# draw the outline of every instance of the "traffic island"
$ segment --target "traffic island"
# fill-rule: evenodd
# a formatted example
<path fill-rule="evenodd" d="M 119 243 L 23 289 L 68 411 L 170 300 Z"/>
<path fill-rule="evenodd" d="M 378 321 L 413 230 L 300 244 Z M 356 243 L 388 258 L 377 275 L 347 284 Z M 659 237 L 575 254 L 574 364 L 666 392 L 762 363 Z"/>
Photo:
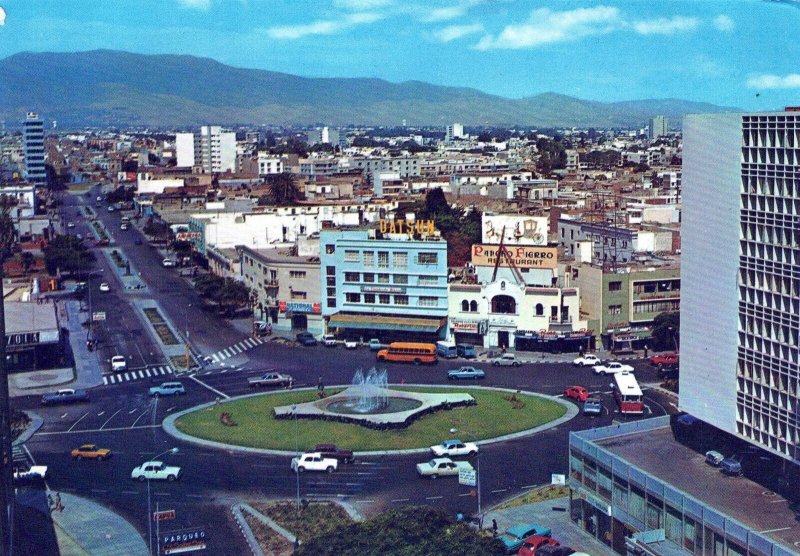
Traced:
<path fill-rule="evenodd" d="M 163 423 L 166 432 L 182 440 L 222 449 L 237 448 L 253 452 L 291 454 L 318 444 L 335 441 L 339 447 L 367 455 L 374 452 L 427 452 L 430 446 L 439 443 L 447 437 L 451 428 L 456 428 L 483 443 L 495 442 L 532 434 L 557 425 L 577 415 L 576 405 L 556 398 L 535 393 L 484 387 L 432 387 L 416 386 L 393 386 L 392 390 L 432 393 L 464 393 L 474 398 L 476 404 L 427 414 L 402 429 L 377 430 L 350 423 L 299 419 L 275 419 L 272 412 L 276 407 L 296 405 L 319 399 L 316 388 L 249 395 L 207 404 L 183 411 L 169 417 Z M 224 411 L 238 426 L 226 426 L 219 419 Z M 344 386 L 325 390 L 334 395 L 343 390 Z M 512 394 L 521 404 L 508 401 Z"/>

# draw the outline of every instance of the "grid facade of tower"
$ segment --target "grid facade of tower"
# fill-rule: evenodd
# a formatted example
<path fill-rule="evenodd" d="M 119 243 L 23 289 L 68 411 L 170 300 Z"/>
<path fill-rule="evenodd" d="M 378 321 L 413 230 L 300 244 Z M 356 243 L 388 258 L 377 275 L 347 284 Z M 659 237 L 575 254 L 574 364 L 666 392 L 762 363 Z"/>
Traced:
<path fill-rule="evenodd" d="M 743 114 L 741 160 L 738 327 L 736 427 L 739 434 L 796 460 L 800 458 L 797 448 L 800 443 L 800 230 L 800 113 Z"/>
<path fill-rule="evenodd" d="M 30 182 L 36 184 L 42 184 L 46 182 L 45 154 L 44 135 L 44 126 L 43 121 L 36 113 L 28 113 L 23 124 L 23 147 L 25 170 L 25 178 Z"/>

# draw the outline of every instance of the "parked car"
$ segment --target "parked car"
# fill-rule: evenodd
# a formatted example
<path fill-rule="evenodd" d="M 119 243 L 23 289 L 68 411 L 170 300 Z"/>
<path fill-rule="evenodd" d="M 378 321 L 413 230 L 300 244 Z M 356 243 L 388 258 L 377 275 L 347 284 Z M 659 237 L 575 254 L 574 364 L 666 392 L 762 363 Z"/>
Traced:
<path fill-rule="evenodd" d="M 107 211 L 110 213 L 115 211 L 115 210 L 114 206 L 110 205 L 107 207 Z"/>
<path fill-rule="evenodd" d="M 448 458 L 435 458 L 427 462 L 417 464 L 416 467 L 417 472 L 420 477 L 427 477 L 432 479 L 436 479 L 440 476 L 457 476 L 460 469 L 470 470 L 474 469 L 468 461 L 457 461 L 455 462 Z"/>
<path fill-rule="evenodd" d="M 313 452 L 318 452 L 325 458 L 331 458 L 335 459 L 341 463 L 352 463 L 354 458 L 352 451 L 340 449 L 334 444 L 326 443 L 318 444 L 314 447 Z"/>
<path fill-rule="evenodd" d="M 125 357 L 121 355 L 115 355 L 117 356 L 112 356 L 111 361 L 111 370 L 114 372 L 121 372 L 127 370 L 127 362 Z"/>
<path fill-rule="evenodd" d="M 551 536 L 551 529 L 537 523 L 529 523 L 527 524 L 518 524 L 510 527 L 502 534 L 498 538 L 504 546 L 508 553 L 513 553 L 519 550 L 526 539 L 532 536 Z"/>
<path fill-rule="evenodd" d="M 603 410 L 602 401 L 598 398 L 587 398 L 583 403 L 582 411 L 584 415 L 601 415 Z"/>
<path fill-rule="evenodd" d="M 536 556 L 541 554 L 540 549 L 545 546 L 560 546 L 559 542 L 551 537 L 547 536 L 535 535 L 525 539 L 525 540 L 517 553 L 520 556 Z"/>
<path fill-rule="evenodd" d="M 148 461 L 133 469 L 131 475 L 131 479 L 140 481 L 151 480 L 163 480 L 174 481 L 180 478 L 182 471 L 180 467 L 174 466 L 168 466 L 164 463 L 159 461 Z"/>
<path fill-rule="evenodd" d="M 565 389 L 564 394 L 566 397 L 574 399 L 580 402 L 584 402 L 588 399 L 590 394 L 586 388 L 581 386 L 571 386 Z"/>
<path fill-rule="evenodd" d="M 96 198 L 96 202 L 101 202 L 103 201 L 103 197 L 101 196 L 97 196 Z"/>
<path fill-rule="evenodd" d="M 359 344 L 358 340 L 348 339 L 344 340 L 344 345 L 346 349 L 357 349 L 359 345 Z"/>
<path fill-rule="evenodd" d="M 516 360 L 515 354 L 511 353 L 505 353 L 497 357 L 492 360 L 492 366 L 509 366 L 518 367 L 520 364 L 520 362 Z"/>
<path fill-rule="evenodd" d="M 457 439 L 445 440 L 440 444 L 431 446 L 431 451 L 434 456 L 440 457 L 473 456 L 478 453 L 478 446 L 472 442 L 465 443 Z"/>
<path fill-rule="evenodd" d="M 105 282 L 104 282 L 99 285 L 99 291 L 102 292 L 110 292 L 110 288 L 111 289 L 109 284 Z"/>
<path fill-rule="evenodd" d="M 67 224 L 67 228 L 74 228 L 75 226 L 76 225 L 72 222 L 68 222 Z"/>
<path fill-rule="evenodd" d="M 94 444 L 85 444 L 76 448 L 71 451 L 71 456 L 76 459 L 94 459 L 101 461 L 107 458 L 111 455 L 111 450 L 106 448 L 100 448 Z"/>
<path fill-rule="evenodd" d="M 47 478 L 48 467 L 41 465 L 34 465 L 26 469 L 24 468 L 14 468 L 12 475 L 12 479 L 15 484 L 22 484 L 39 483 Z"/>
<path fill-rule="evenodd" d="M 380 350 L 383 346 L 383 345 L 379 339 L 373 338 L 368 341 L 368 346 L 371 351 L 376 351 Z"/>
<path fill-rule="evenodd" d="M 177 266 L 177 260 L 170 258 L 164 258 L 162 261 L 162 266 L 166 268 L 178 267 Z"/>
<path fill-rule="evenodd" d="M 573 364 L 581 367 L 601 365 L 603 361 L 594 354 L 586 354 L 573 360 Z"/>
<path fill-rule="evenodd" d="M 335 347 L 337 343 L 337 341 L 334 335 L 332 334 L 324 334 L 322 338 L 322 342 L 324 346 L 329 347 Z"/>
<path fill-rule="evenodd" d="M 725 458 L 720 462 L 719 467 L 723 474 L 731 476 L 740 476 L 743 472 L 743 468 L 742 464 L 743 458 L 742 454 L 735 454 L 726 458 Z"/>
<path fill-rule="evenodd" d="M 149 390 L 149 394 L 156 397 L 160 396 L 175 395 L 181 395 L 186 393 L 185 387 L 179 382 L 165 382 L 158 386 L 151 387 Z"/>
<path fill-rule="evenodd" d="M 710 450 L 705 453 L 705 462 L 713 466 L 718 467 L 725 458 L 723 454 L 719 452 L 714 450 Z"/>
<path fill-rule="evenodd" d="M 630 365 L 625 364 L 618 362 L 610 362 L 606 364 L 594 366 L 593 369 L 594 373 L 600 375 L 614 374 L 618 373 L 627 372 L 634 373 L 635 369 Z"/>
<path fill-rule="evenodd" d="M 589 554 L 576 552 L 570 547 L 562 545 L 543 545 L 538 548 L 536 552 L 536 556 L 590 556 Z"/>
<path fill-rule="evenodd" d="M 457 353 L 458 357 L 467 358 L 474 358 L 478 355 L 474 345 L 470 344 L 456 344 Z"/>
<path fill-rule="evenodd" d="M 85 390 L 61 389 L 53 393 L 47 393 L 42 396 L 41 401 L 42 405 L 66 404 L 82 402 L 89 402 L 89 393 Z"/>
<path fill-rule="evenodd" d="M 291 375 L 274 372 L 269 372 L 258 377 L 254 377 L 247 380 L 250 387 L 282 386 L 288 386 L 293 383 L 293 379 Z"/>
<path fill-rule="evenodd" d="M 307 332 L 301 332 L 296 335 L 297 341 L 304 346 L 313 346 L 317 344 L 317 341 L 311 333 Z"/>
<path fill-rule="evenodd" d="M 480 379 L 485 378 L 485 373 L 483 370 L 473 367 L 465 366 L 453 370 L 449 370 L 447 376 L 449 380 L 462 379 Z"/>
<path fill-rule="evenodd" d="M 679 354 L 675 353 L 665 353 L 652 356 L 648 360 L 650 364 L 658 367 L 665 366 L 673 366 L 679 364 Z"/>
<path fill-rule="evenodd" d="M 338 460 L 334 458 L 324 457 L 320 452 L 313 452 L 311 453 L 306 453 L 292 459 L 291 464 L 291 468 L 296 472 L 301 473 L 305 471 L 323 471 L 331 473 L 338 468 Z"/>

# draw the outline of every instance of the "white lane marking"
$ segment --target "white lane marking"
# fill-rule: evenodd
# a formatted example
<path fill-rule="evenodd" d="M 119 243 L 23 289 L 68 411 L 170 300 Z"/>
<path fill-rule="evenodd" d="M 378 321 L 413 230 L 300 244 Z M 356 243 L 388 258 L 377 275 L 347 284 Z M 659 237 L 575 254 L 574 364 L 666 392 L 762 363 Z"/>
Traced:
<path fill-rule="evenodd" d="M 149 369 L 145 369 L 143 372 L 145 373 L 147 377 L 151 377 L 152 376 Z"/>
<path fill-rule="evenodd" d="M 194 375 L 190 375 L 189 378 L 213 392 L 227 399 L 231 397 L 228 395 L 214 388 L 203 382 Z"/>
<path fill-rule="evenodd" d="M 444 497 L 442 496 L 436 496 L 432 497 L 427 497 L 424 499 L 429 500 L 434 500 L 441 499 Z"/>
<path fill-rule="evenodd" d="M 113 418 L 115 416 L 122 410 L 120 409 L 118 410 L 106 420 L 100 428 L 103 429 L 107 423 L 111 421 Z"/>
<path fill-rule="evenodd" d="M 131 426 L 128 428 L 134 428 L 136 424 L 140 419 L 146 415 L 150 414 L 150 410 L 148 409 L 149 410 L 145 410 L 142 414 L 138 416 Z"/>
<path fill-rule="evenodd" d="M 66 434 L 77 434 L 94 433 L 109 432 L 124 431 L 134 429 L 159 428 L 162 426 L 158 424 L 156 425 L 143 425 L 136 427 L 122 427 L 102 429 L 84 429 L 76 431 L 63 431 L 41 432 L 37 432 L 37 435 L 42 436 L 52 436 Z"/>
<path fill-rule="evenodd" d="M 128 412 L 129 415 L 134 413 L 138 411 L 139 409 L 140 408 L 135 408 Z"/>
<path fill-rule="evenodd" d="M 508 490 L 509 489 L 505 488 L 503 489 L 498 489 L 490 491 L 492 493 L 504 492 Z"/>
<path fill-rule="evenodd" d="M 169 408 L 168 407 L 167 412 L 170 412 L 174 410 L 175 408 L 176 410 L 176 406 L 173 406 Z"/>
<path fill-rule="evenodd" d="M 88 416 L 89 412 L 87 412 L 76 421 L 73 424 L 68 430 L 68 432 L 72 431 L 75 427 L 81 421 L 87 416 Z"/>
<path fill-rule="evenodd" d="M 138 492 L 134 491 L 130 491 L 125 490 L 121 491 L 122 494 L 131 495 L 138 495 Z"/>
<path fill-rule="evenodd" d="M 65 413 L 59 418 L 63 419 L 67 417 L 68 415 L 68 413 Z"/>
<path fill-rule="evenodd" d="M 144 376 L 143 371 L 138 371 L 138 378 L 145 378 L 145 374 Z"/>
<path fill-rule="evenodd" d="M 97 414 L 98 417 L 103 415 L 105 412 L 106 411 L 101 411 L 98 413 Z"/>
<path fill-rule="evenodd" d="M 405 498 L 403 499 L 392 499 L 391 502 L 406 502 L 411 500 L 409 498 Z"/>
<path fill-rule="evenodd" d="M 196 494 L 187 494 L 184 496 L 195 498 L 200 498 L 200 499 L 208 497 L 206 495 Z"/>
<path fill-rule="evenodd" d="M 763 534 L 776 532 L 789 530 L 793 528 L 794 527 L 785 527 L 781 528 L 769 529 L 767 530 L 759 531 L 760 534 Z"/>
<path fill-rule="evenodd" d="M 470 493 L 463 493 L 465 494 L 461 494 L 457 495 L 460 497 L 471 496 L 473 495 Z"/>

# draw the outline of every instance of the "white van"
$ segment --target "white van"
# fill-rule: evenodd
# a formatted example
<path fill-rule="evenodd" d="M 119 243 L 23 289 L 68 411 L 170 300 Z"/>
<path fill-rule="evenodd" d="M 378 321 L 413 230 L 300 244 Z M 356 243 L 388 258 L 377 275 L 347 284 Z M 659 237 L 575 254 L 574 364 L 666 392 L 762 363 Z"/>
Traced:
<path fill-rule="evenodd" d="M 116 355 L 111 358 L 111 368 L 113 372 L 121 372 L 127 370 L 127 363 L 125 357 L 121 355 Z"/>

